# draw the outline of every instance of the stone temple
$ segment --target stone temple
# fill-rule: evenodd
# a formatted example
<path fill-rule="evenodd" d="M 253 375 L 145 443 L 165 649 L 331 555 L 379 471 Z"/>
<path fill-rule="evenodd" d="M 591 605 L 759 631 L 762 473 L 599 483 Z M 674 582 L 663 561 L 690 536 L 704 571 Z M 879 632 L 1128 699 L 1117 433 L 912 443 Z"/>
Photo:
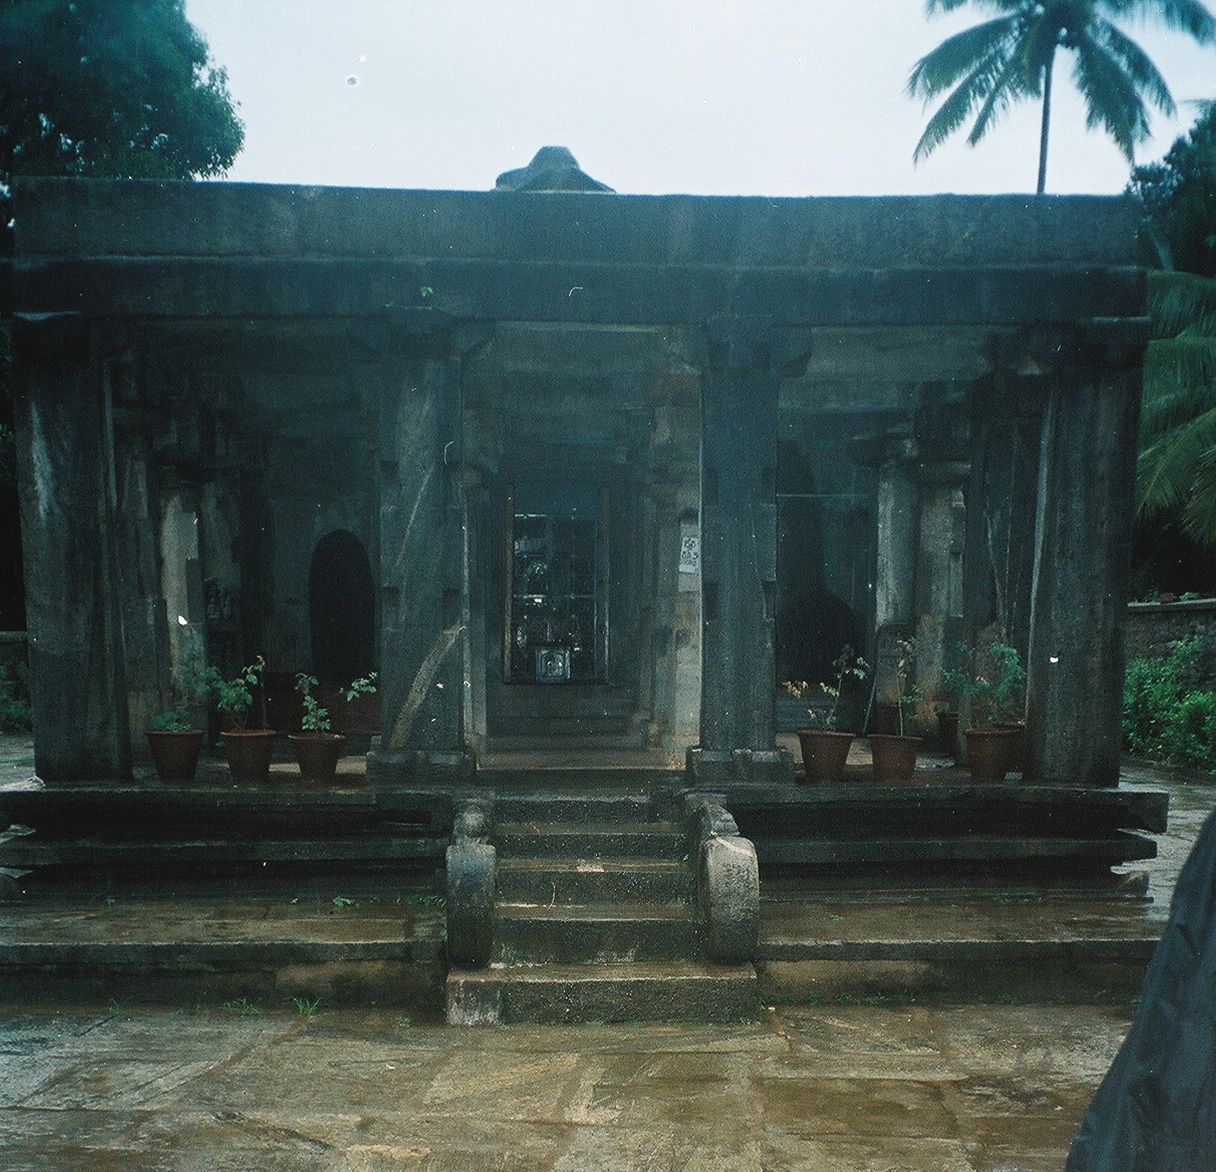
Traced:
<path fill-rule="evenodd" d="M 1111 865 L 1153 855 L 1155 844 L 1127 830 L 1163 830 L 1166 795 L 1119 789 L 1120 707 L 1134 460 L 1146 326 L 1144 273 L 1132 260 L 1137 212 L 1127 199 L 1079 197 L 792 199 L 621 196 L 584 173 L 565 148 L 550 147 L 482 193 L 34 179 L 14 184 L 15 253 L 0 294 L 13 321 L 16 425 L 39 790 L 5 793 L 2 814 L 42 837 L 4 842 L 5 883 L 25 868 L 236 877 L 260 891 L 275 874 L 444 875 L 447 1020 L 735 1020 L 756 1014 L 757 963 L 787 955 L 759 938 L 761 876 L 856 884 L 1021 876 L 1111 881 Z M 779 680 L 824 680 L 847 645 L 878 664 L 870 727 L 890 708 L 891 648 L 915 641 L 916 725 L 931 723 L 959 648 L 999 631 L 1026 663 L 1026 755 L 1017 784 L 978 785 L 922 769 L 908 786 L 800 786 L 778 722 Z M 228 676 L 262 656 L 271 726 L 299 726 L 298 671 L 332 687 L 378 671 L 379 728 L 353 787 L 309 788 L 281 768 L 260 791 L 218 780 L 175 788 L 152 778 L 141 733 L 196 654 Z M 397 941 L 391 969 L 405 983 L 410 962 Z M 176 983 L 190 951 L 171 950 Z"/>
<path fill-rule="evenodd" d="M 583 173 L 568 150 L 550 147 L 488 192 L 444 192 L 29 179 L 15 185 L 16 246 L 11 291 L 19 386 L 17 412 L 39 775 L 52 785 L 129 775 L 144 726 L 189 644 L 226 669 L 263 654 L 273 680 L 305 670 L 335 681 L 379 669 L 383 732 L 368 764 L 373 777 L 422 782 L 467 779 L 495 749 L 572 746 L 645 752 L 706 782 L 789 778 L 790 762 L 775 743 L 774 681 L 820 677 L 846 642 L 870 650 L 884 631 L 917 638 L 921 719 L 931 719 L 952 647 L 996 625 L 1019 650 L 1028 668 L 1029 779 L 1097 788 L 1116 784 L 1131 476 L 1145 330 L 1145 277 L 1132 260 L 1136 213 L 1125 199 L 1096 197 L 734 198 L 620 196 Z"/>

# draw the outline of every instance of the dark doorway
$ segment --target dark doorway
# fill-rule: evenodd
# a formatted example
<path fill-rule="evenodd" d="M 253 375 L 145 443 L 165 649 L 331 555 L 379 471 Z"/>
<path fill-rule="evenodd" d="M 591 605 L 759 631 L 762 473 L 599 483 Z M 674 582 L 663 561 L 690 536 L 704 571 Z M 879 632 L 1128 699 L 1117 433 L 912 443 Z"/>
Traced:
<path fill-rule="evenodd" d="M 605 584 L 608 578 L 606 537 L 608 509 L 607 493 L 592 487 L 563 484 L 528 484 L 508 491 L 507 583 L 504 661 L 509 682 L 563 683 L 600 681 L 606 677 L 608 620 Z"/>
<path fill-rule="evenodd" d="M 367 552 L 358 537 L 346 530 L 335 530 L 319 540 L 312 557 L 309 576 L 309 614 L 313 672 L 320 680 L 343 684 L 364 676 L 374 669 L 375 619 L 373 578 Z"/>

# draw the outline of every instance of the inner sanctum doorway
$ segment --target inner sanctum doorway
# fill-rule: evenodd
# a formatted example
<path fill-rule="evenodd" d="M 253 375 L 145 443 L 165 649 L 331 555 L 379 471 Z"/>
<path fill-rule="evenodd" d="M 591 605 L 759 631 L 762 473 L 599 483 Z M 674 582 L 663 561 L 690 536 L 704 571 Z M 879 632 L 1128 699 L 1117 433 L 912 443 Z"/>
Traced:
<path fill-rule="evenodd" d="M 607 489 L 558 483 L 519 484 L 507 490 L 505 557 L 504 638 L 504 683 L 562 684 L 608 682 L 609 601 L 607 585 L 609 578 L 609 499 Z"/>

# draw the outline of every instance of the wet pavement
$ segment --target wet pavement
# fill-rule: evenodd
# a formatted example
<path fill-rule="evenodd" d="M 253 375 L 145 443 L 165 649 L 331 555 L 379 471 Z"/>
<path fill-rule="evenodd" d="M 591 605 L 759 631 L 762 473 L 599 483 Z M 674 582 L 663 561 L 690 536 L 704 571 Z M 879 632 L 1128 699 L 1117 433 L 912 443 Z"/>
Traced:
<path fill-rule="evenodd" d="M 361 1170 L 384 1169 L 725 1170 L 844 1169 L 982 1172 L 1059 1169 L 1076 1126 L 1129 1021 L 1120 1011 L 1071 1007 L 846 1008 L 772 1011 L 761 1025 L 742 1027 L 514 1027 L 465 1030 L 418 1024 L 374 1011 L 248 1017 L 235 1005 L 228 1012 L 17 1015 L 0 1020 L 0 1163 L 9 1172 L 54 1169 Z"/>
<path fill-rule="evenodd" d="M 1061 1169 L 1073 1131 L 1128 1028 L 1133 1002 L 1054 1004 L 1027 991 L 994 1003 L 902 1004 L 879 995 L 836 1005 L 778 1004 L 758 1024 L 730 1027 L 615 1026 L 448 1028 L 411 1010 L 337 1010 L 329 1000 L 181 1002 L 171 1010 L 108 1004 L 38 1009 L 34 999 L 0 1013 L 0 1166 L 8 1172 L 30 1169 L 508 1169 L 617 1170 L 788 1169 L 1004 1172 Z M 1172 817 L 1157 860 L 1132 868 L 1149 871 L 1149 898 L 1131 920 L 1160 929 L 1175 876 L 1216 797 L 1211 781 L 1129 764 L 1125 783 L 1170 791 Z M 801 907 L 783 899 L 766 908 L 767 939 L 808 941 L 792 924 L 818 914 L 818 939 L 851 936 L 875 943 L 909 912 L 893 910 L 884 926 L 863 903 Z M 284 922 L 311 922 L 335 944 L 376 944 L 374 921 L 383 917 L 385 938 L 400 930 L 400 911 L 366 904 L 368 926 L 330 914 L 319 894 L 264 917 L 256 933 L 274 939 Z M 1013 931 L 1015 906 L 991 900 L 937 925 L 938 942 Z M 20 784 L 33 768 L 27 742 L 0 739 L 0 784 Z M 96 924 L 125 910 L 120 905 L 77 909 L 72 924 Z M 422 908 L 417 927 L 424 936 L 429 909 Z M 130 908 L 136 918 L 151 918 L 152 909 Z"/>

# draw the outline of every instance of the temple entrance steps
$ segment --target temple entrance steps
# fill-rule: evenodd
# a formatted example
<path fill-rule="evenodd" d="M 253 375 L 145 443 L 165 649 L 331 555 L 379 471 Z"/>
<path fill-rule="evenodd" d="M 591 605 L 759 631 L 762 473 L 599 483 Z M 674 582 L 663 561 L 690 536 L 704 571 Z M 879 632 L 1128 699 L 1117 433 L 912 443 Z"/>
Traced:
<path fill-rule="evenodd" d="M 631 792 L 606 786 L 601 775 L 593 792 L 574 783 L 562 793 L 496 793 L 485 846 L 493 849 L 492 925 L 486 967 L 452 967 L 447 980 L 448 1021 L 454 1024 L 656 1021 L 738 1022 L 757 1018 L 756 970 L 749 960 L 713 964 L 698 898 L 698 885 L 684 808 L 673 791 Z"/>

